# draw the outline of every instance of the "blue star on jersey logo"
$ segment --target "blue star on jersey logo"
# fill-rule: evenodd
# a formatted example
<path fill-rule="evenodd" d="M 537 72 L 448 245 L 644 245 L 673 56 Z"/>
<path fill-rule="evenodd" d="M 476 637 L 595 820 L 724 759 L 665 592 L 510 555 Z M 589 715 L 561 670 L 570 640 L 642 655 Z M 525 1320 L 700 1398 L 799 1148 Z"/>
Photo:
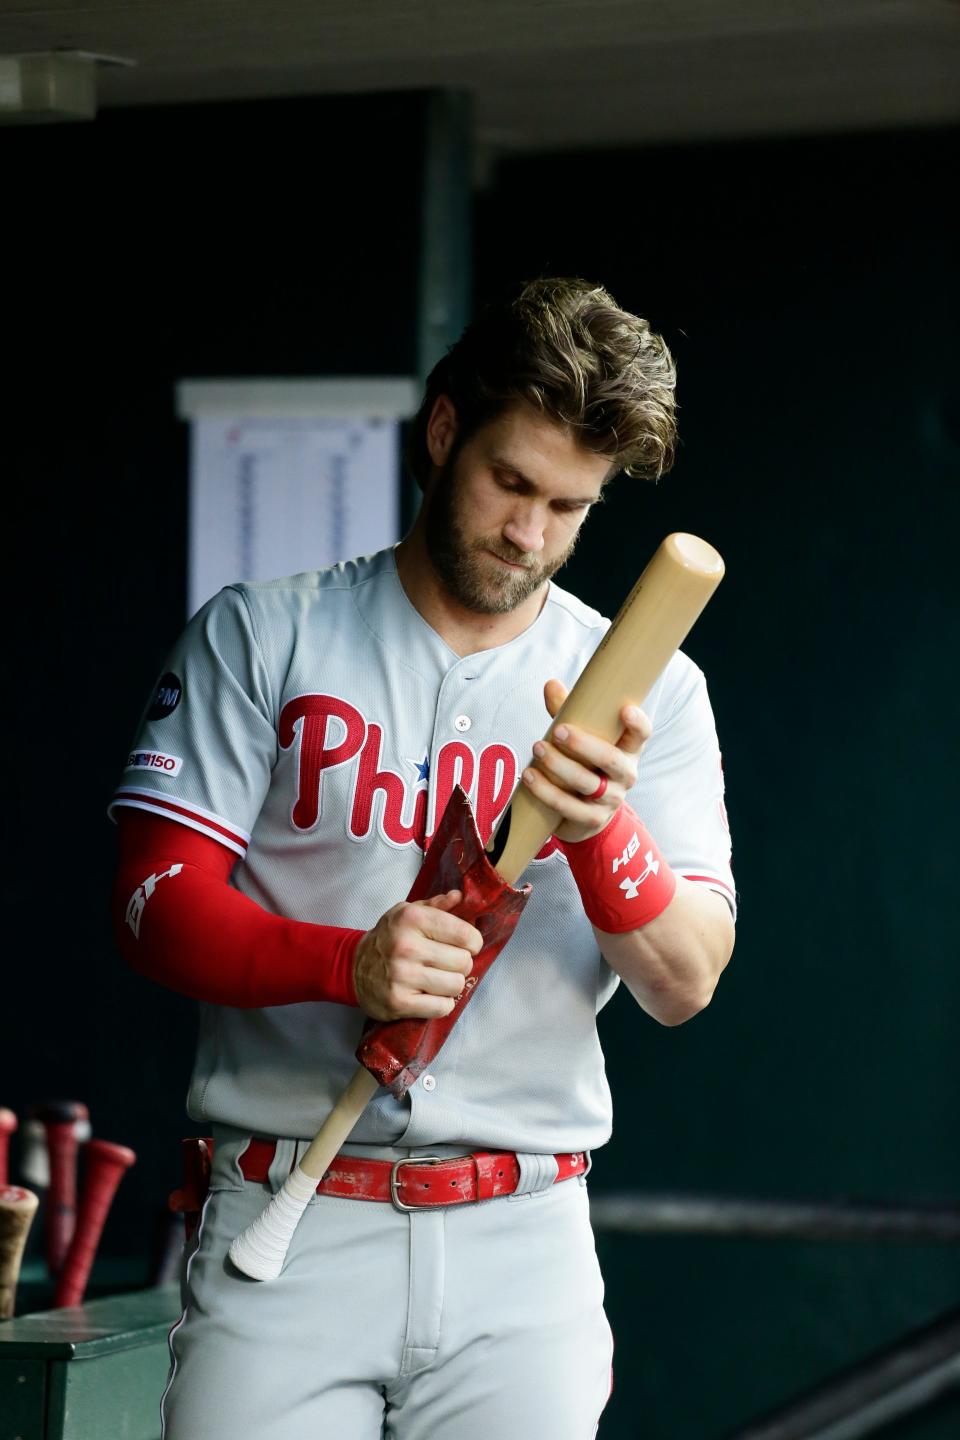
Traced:
<path fill-rule="evenodd" d="M 428 783 L 430 770 L 429 757 L 425 752 L 423 762 L 408 758 L 406 762 L 414 767 L 418 773 L 416 784 Z"/>

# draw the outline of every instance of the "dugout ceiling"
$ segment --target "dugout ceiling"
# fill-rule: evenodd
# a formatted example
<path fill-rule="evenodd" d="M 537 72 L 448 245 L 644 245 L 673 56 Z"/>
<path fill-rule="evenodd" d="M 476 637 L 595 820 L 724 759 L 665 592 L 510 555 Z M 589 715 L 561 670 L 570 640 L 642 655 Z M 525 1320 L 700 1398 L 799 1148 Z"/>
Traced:
<path fill-rule="evenodd" d="M 661 142 L 945 125 L 960 121 L 960 4 L 955 0 L 461 0 L 453 4 L 430 0 L 370 0 L 337 4 L 319 0 L 102 0 L 87 4 L 64 0 L 0 0 L 0 54 L 65 49 L 124 57 L 135 67 L 103 67 L 99 79 L 100 106 L 443 88 L 466 91 L 474 97 L 481 155 Z M 617 198 L 596 196 L 593 203 L 607 212 Z"/>

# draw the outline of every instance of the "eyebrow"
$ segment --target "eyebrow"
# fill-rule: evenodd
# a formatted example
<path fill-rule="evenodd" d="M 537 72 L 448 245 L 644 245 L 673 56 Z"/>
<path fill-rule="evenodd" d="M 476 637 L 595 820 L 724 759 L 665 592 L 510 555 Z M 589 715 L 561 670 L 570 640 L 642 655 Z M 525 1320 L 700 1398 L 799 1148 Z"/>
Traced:
<path fill-rule="evenodd" d="M 491 459 L 491 463 L 495 469 L 508 474 L 518 481 L 528 492 L 535 494 L 541 493 L 540 487 L 513 463 L 494 455 Z M 577 506 L 589 506 L 599 503 L 602 499 L 602 486 L 599 494 L 582 497 L 555 497 L 562 505 Z"/>

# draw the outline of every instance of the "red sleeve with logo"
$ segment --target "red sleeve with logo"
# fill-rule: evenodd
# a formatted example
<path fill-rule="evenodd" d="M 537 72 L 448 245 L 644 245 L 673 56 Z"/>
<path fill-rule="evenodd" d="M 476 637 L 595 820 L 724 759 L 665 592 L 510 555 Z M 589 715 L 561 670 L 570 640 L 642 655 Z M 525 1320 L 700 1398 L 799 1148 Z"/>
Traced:
<path fill-rule="evenodd" d="M 120 952 L 135 971 L 198 1000 L 244 1008 L 256 1008 L 309 1001 L 326 1001 L 357 1006 L 353 974 L 354 955 L 363 931 L 316 925 L 272 914 L 227 884 L 237 856 L 224 846 L 186 826 L 132 810 L 119 815 L 120 857 L 114 893 L 114 930 Z"/>

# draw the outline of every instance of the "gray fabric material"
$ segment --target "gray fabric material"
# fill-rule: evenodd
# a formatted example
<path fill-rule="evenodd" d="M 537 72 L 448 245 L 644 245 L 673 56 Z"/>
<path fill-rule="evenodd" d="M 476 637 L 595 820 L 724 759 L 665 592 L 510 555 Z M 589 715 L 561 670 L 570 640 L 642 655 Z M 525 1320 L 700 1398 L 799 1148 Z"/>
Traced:
<path fill-rule="evenodd" d="M 555 1183 L 559 1168 L 554 1155 L 533 1154 L 518 1152 L 517 1159 L 519 1163 L 520 1175 L 517 1189 L 511 1199 L 519 1199 L 529 1195 L 534 1195 L 548 1189 Z"/>
<path fill-rule="evenodd" d="M 524 1436 L 526 1440 L 590 1440 L 609 1393 L 612 1339 L 602 1306 L 603 1289 L 589 1225 L 586 1185 L 574 1178 L 510 1206 L 505 1198 L 407 1217 L 387 1204 L 320 1198 L 304 1214 L 280 1279 L 263 1285 L 240 1276 L 225 1259 L 229 1242 L 260 1210 L 268 1187 L 250 1182 L 237 1188 L 212 1191 L 186 1268 L 184 1317 L 171 1332 L 172 1371 L 162 1406 L 165 1440 L 326 1440 L 490 1440 L 491 1436 Z"/>

